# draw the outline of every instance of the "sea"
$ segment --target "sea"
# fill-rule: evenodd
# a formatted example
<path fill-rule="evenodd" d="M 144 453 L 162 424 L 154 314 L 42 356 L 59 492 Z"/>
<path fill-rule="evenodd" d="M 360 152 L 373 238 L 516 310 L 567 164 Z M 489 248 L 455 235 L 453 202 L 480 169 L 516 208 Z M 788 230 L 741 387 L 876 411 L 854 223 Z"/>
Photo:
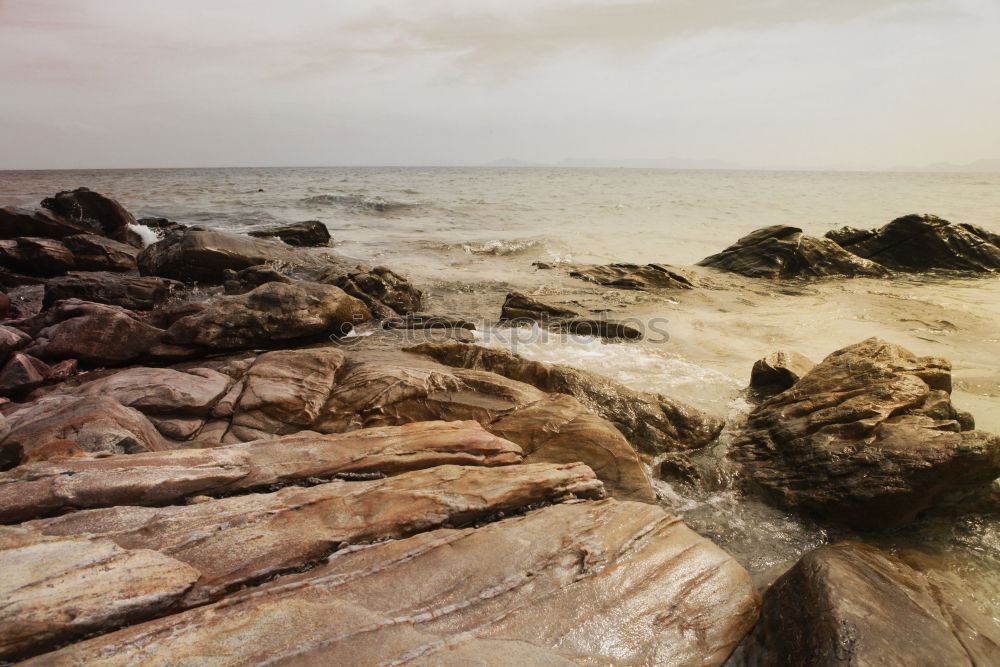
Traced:
<path fill-rule="evenodd" d="M 880 279 L 834 279 L 773 282 L 715 273 L 692 265 L 758 227 L 788 223 L 816 236 L 845 225 L 872 229 L 909 213 L 932 213 L 953 222 L 974 223 L 1000 234 L 1000 173 L 708 171 L 647 169 L 326 167 L 35 171 L 0 171 L 0 205 L 33 206 L 57 191 L 85 186 L 116 199 L 138 217 L 157 217 L 236 232 L 303 220 L 320 220 L 330 229 L 338 252 L 365 264 L 389 266 L 425 291 L 425 311 L 476 319 L 481 343 L 511 348 L 527 357 L 597 372 L 638 390 L 662 393 L 729 420 L 721 445 L 750 409 L 743 394 L 754 361 L 775 350 L 792 350 L 818 361 L 839 348 L 875 335 L 919 354 L 947 358 L 953 365 L 955 405 L 974 414 L 979 428 L 1000 434 L 1000 275 L 911 275 Z M 735 488 L 707 491 L 657 482 L 662 504 L 735 555 L 763 586 L 809 548 L 840 539 L 864 539 L 965 582 L 980 608 L 1000 623 L 1000 520 L 980 515 L 924 521 L 906 529 L 869 535 L 821 527 L 741 495 Z M 663 333 L 637 343 L 608 343 L 580 336 L 515 335 L 495 326 L 505 294 L 518 291 L 641 324 Z M 609 289 L 568 277 L 572 266 L 614 262 L 666 264 L 695 271 L 701 286 L 696 290 L 647 292 Z"/>

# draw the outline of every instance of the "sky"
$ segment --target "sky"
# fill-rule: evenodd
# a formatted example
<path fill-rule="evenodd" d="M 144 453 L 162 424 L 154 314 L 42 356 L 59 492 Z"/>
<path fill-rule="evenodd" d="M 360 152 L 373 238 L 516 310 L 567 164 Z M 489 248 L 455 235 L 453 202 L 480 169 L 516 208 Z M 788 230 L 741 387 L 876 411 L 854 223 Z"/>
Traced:
<path fill-rule="evenodd" d="M 875 169 L 1000 157 L 1000 0 L 281 0 L 0 0 L 0 169 L 200 166 L 475 165 L 506 158 L 542 163 L 586 159 L 618 161 L 692 161 L 749 168 L 818 168 Z"/>

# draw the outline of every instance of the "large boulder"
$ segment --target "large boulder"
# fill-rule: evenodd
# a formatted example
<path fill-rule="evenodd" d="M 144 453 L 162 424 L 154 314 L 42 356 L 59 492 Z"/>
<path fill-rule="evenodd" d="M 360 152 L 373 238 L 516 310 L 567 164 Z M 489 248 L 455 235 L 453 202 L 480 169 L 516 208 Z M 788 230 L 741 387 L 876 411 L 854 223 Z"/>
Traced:
<path fill-rule="evenodd" d="M 88 225 L 75 223 L 63 217 L 46 210 L 31 210 L 10 206 L 0 208 L 0 239 L 13 239 L 19 237 L 40 237 L 54 239 L 60 239 L 70 235 L 85 233 L 94 233 L 94 229 Z"/>
<path fill-rule="evenodd" d="M 839 230 L 826 234 L 839 242 L 849 252 L 895 270 L 915 272 L 938 269 L 981 272 L 1000 271 L 1000 248 L 990 239 L 979 235 L 978 228 L 953 224 L 936 216 L 913 214 L 898 218 L 881 228 L 864 233 L 853 230 L 849 233 Z"/>
<path fill-rule="evenodd" d="M 182 345 L 194 345 L 217 349 L 244 348 L 269 345 L 273 342 L 320 336 L 341 337 L 351 331 L 354 326 L 370 320 L 371 315 L 364 303 L 348 295 L 337 287 L 316 283 L 298 281 L 290 284 L 274 282 L 266 283 L 245 294 L 225 296 L 204 304 L 199 311 L 178 319 L 168 328 L 167 335 L 171 342 Z"/>
<path fill-rule="evenodd" d="M 675 268 L 660 264 L 650 264 L 642 265 L 617 263 L 615 264 L 578 267 L 570 272 L 570 276 L 605 286 L 626 289 L 640 290 L 659 289 L 690 289 L 695 286 L 690 277 Z"/>
<path fill-rule="evenodd" d="M 147 356 L 152 348 L 160 343 L 165 332 L 144 322 L 134 312 L 115 306 L 70 299 L 61 302 L 39 317 L 48 325 L 38 331 L 34 341 L 25 351 L 44 360 L 74 358 L 85 364 L 96 365 L 121 365 Z"/>
<path fill-rule="evenodd" d="M 137 259 L 140 274 L 165 277 L 186 282 L 221 283 L 225 278 L 226 270 L 238 270 L 271 262 L 287 262 L 294 263 L 304 258 L 293 249 L 280 241 L 252 238 L 247 236 L 223 232 L 200 229 L 190 229 L 167 235 L 164 239 L 143 249 Z"/>
<path fill-rule="evenodd" d="M 757 278 L 823 277 L 828 276 L 861 277 L 880 277 L 889 274 L 887 269 L 874 262 L 863 259 L 845 250 L 832 240 L 805 235 L 801 229 L 785 225 L 774 225 L 759 229 L 743 237 L 721 252 L 701 260 L 697 265 Z"/>
<path fill-rule="evenodd" d="M 90 271 L 112 271 L 133 272 L 137 270 L 136 259 L 139 253 L 138 249 L 132 246 L 92 234 L 81 234 L 64 237 L 61 242 L 73 253 L 73 267 L 79 270 Z"/>
<path fill-rule="evenodd" d="M 715 440 L 725 424 L 722 419 L 708 415 L 677 400 L 660 395 L 638 392 L 602 376 L 566 366 L 530 361 L 507 351 L 474 345 L 451 342 L 422 344 L 407 349 L 449 366 L 488 371 L 535 387 L 545 392 L 571 395 L 597 414 L 614 424 L 639 451 L 652 456 L 668 451 L 701 448 Z"/>
<path fill-rule="evenodd" d="M 297 247 L 324 247 L 330 245 L 332 238 L 326 225 L 316 220 L 311 220 L 286 225 L 250 231 L 248 235 L 258 238 L 277 238 L 289 245 Z"/>
<path fill-rule="evenodd" d="M 194 568 L 151 550 L 125 550 L 110 540 L 85 536 L 47 537 L 34 530 L 23 528 L 0 528 L 0 568 L 5 574 L 0 580 L 0 598 L 5 602 L 0 608 L 0 660 L 9 661 L 27 657 L 79 638 L 150 618 L 166 610 L 195 583 L 199 574 Z"/>
<path fill-rule="evenodd" d="M 269 661 L 308 664 L 545 664 L 688 665 L 721 666 L 756 619 L 759 601 L 748 574 L 727 554 L 657 506 L 608 500 L 558 504 L 476 528 L 445 528 L 361 549 L 340 551 L 311 571 L 292 575 L 230 596 L 221 602 L 179 613 L 62 648 L 28 663 L 37 665 L 130 664 L 154 657 L 175 663 L 202 662 L 209 646 L 214 665 L 242 665 Z M 427 489 L 424 494 L 438 496 L 445 492 Z"/>
<path fill-rule="evenodd" d="M 0 262 L 6 268 L 31 276 L 49 276 L 60 275 L 75 266 L 75 256 L 61 241 L 38 237 L 18 237 L 14 239 L 0 241 Z"/>
<path fill-rule="evenodd" d="M 128 225 L 137 223 L 135 218 L 116 201 L 83 187 L 74 190 L 61 192 L 40 202 L 43 207 L 66 219 L 89 228 L 98 234 L 123 243 L 127 242 Z"/>
<path fill-rule="evenodd" d="M 42 397 L 6 415 L 11 431 L 0 443 L 0 467 L 5 469 L 20 464 L 32 451 L 56 441 L 70 440 L 85 452 L 130 453 L 161 450 L 167 446 L 161 435 L 141 412 L 123 406 L 112 398 L 93 396 L 78 397 L 70 396 Z"/>
<path fill-rule="evenodd" d="M 801 558 L 795 566 L 775 582 L 765 594 L 760 621 L 732 661 L 732 665 L 812 665 L 816 666 L 859 665 L 1000 665 L 1000 627 L 965 599 L 966 595 L 943 579 L 919 573 L 897 558 L 866 544 L 846 542 L 817 548 Z"/>
<path fill-rule="evenodd" d="M 750 414 L 747 425 L 734 440 L 733 456 L 743 463 L 746 480 L 770 502 L 825 520 L 861 527 L 885 527 L 908 523 L 926 510 L 942 502 L 957 503 L 963 495 L 975 496 L 1000 475 L 1000 436 L 974 430 L 971 416 L 956 409 L 950 401 L 951 383 L 950 365 L 943 359 L 916 356 L 901 347 L 873 338 L 832 353 L 788 390 L 765 401 Z"/>
<path fill-rule="evenodd" d="M 151 276 L 137 277 L 100 271 L 98 272 L 70 272 L 65 275 L 49 279 L 45 284 L 43 304 L 47 307 L 65 299 L 73 299 L 117 306 L 131 310 L 151 310 L 163 304 L 173 294 L 183 291 L 183 284 L 169 279 Z"/>

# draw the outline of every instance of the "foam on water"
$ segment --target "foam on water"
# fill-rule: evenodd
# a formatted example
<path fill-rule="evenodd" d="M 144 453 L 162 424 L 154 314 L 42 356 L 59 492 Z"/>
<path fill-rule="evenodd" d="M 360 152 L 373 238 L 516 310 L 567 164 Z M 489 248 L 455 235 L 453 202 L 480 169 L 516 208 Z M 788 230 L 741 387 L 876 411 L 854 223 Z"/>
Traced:
<path fill-rule="evenodd" d="M 128 227 L 130 231 L 136 233 L 142 241 L 143 247 L 145 247 L 157 242 L 159 238 L 155 231 L 147 226 L 139 224 L 135 224 L 129 223 Z"/>

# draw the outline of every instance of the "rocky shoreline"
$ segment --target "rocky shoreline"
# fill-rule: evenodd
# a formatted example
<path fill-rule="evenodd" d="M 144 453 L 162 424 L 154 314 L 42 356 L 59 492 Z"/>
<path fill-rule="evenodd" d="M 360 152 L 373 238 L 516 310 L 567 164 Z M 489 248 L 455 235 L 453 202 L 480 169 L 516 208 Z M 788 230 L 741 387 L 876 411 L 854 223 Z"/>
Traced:
<path fill-rule="evenodd" d="M 975 429 L 973 417 L 952 404 L 950 364 L 874 338 L 834 351 L 817 365 L 792 353 L 773 354 L 755 366 L 750 397 L 757 403 L 744 423 L 732 425 L 672 397 L 640 392 L 596 374 L 530 360 L 470 341 L 471 313 L 427 315 L 421 290 L 389 268 L 360 265 L 336 253 L 325 226 L 312 220 L 243 236 L 161 220 L 138 220 L 115 201 L 84 188 L 47 197 L 39 210 L 0 208 L 0 415 L 0 588 L 0 661 L 45 664 L 263 663 L 550 664 L 988 664 L 1000 661 L 1000 625 L 967 599 L 968 582 L 924 569 L 920 560 L 852 541 L 814 549 L 762 591 L 736 559 L 657 505 L 651 472 L 682 484 L 709 485 L 725 466 L 745 494 L 820 523 L 880 533 L 933 516 L 997 513 L 1000 508 L 1000 437 Z M 885 277 L 904 271 L 1000 272 L 997 235 L 930 216 L 906 216 L 872 232 L 845 228 L 816 239 L 784 225 L 759 230 L 700 263 L 705 273 L 653 264 L 570 267 L 569 276 L 611 290 L 699 290 L 712 282 L 714 269 L 763 279 Z M 596 336 L 618 346 L 645 334 L 628 322 L 515 292 L 506 297 L 499 321 Z"/>

